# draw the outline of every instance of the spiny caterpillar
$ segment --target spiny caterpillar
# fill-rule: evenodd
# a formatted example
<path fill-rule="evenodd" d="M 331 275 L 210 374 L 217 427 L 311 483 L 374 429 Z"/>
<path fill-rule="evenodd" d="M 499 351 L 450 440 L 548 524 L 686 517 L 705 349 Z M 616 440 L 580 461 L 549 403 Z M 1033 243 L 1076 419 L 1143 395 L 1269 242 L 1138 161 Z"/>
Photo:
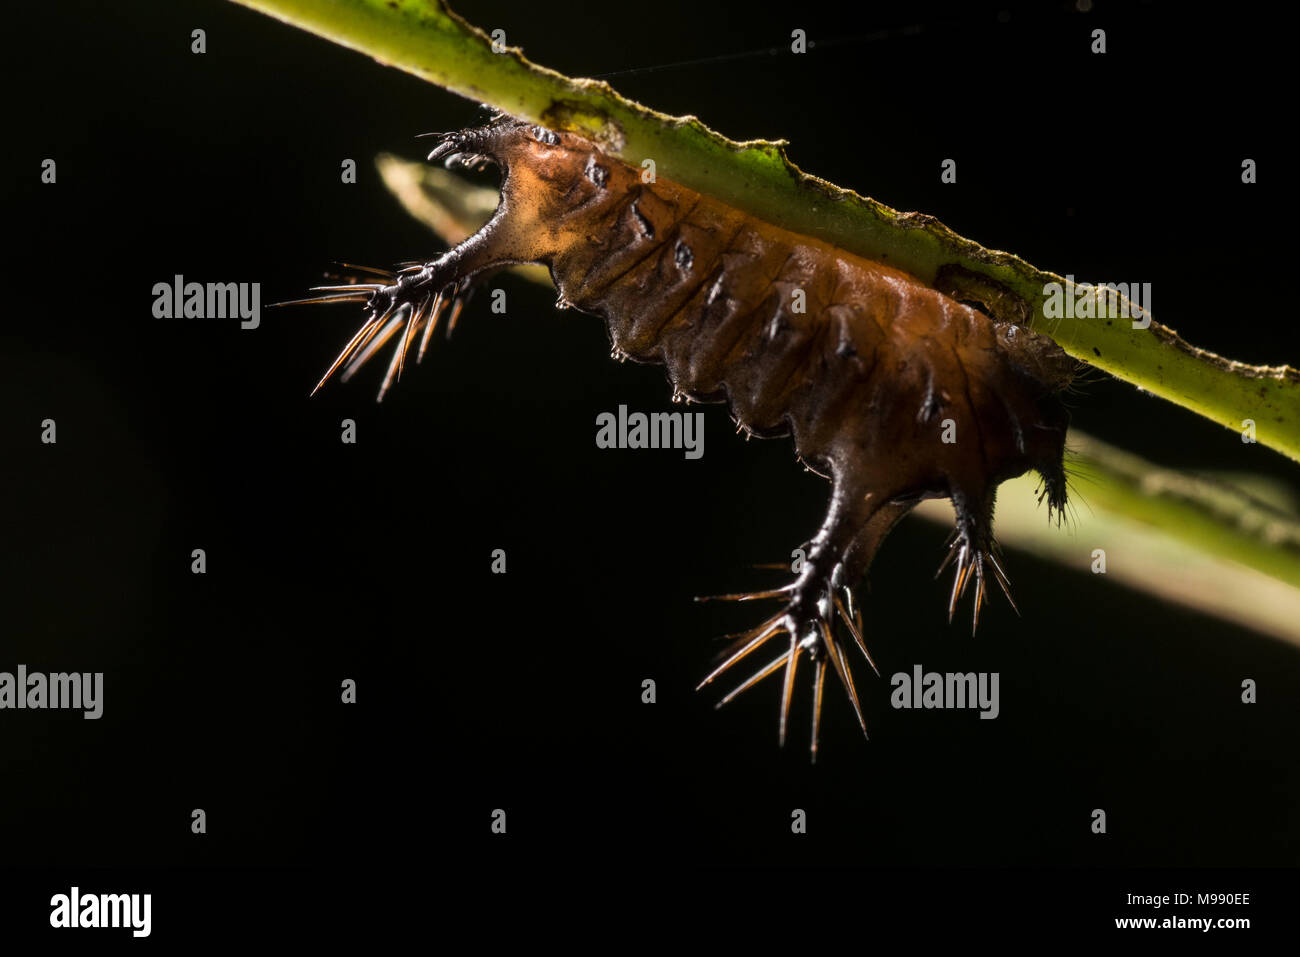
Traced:
<path fill-rule="evenodd" d="M 1064 441 L 1069 417 L 1060 399 L 1079 365 L 1050 340 L 1013 323 L 999 322 L 898 270 L 754 218 L 717 200 L 665 180 L 644 182 L 640 172 L 574 133 L 559 133 L 502 116 L 483 126 L 441 136 L 429 159 L 474 166 L 495 162 L 503 176 L 500 204 L 484 228 L 432 262 L 401 264 L 397 273 L 368 269 L 378 281 L 315 288 L 324 295 L 299 301 L 364 303 L 367 318 L 316 386 L 318 390 L 341 366 L 347 378 L 400 333 L 380 394 L 381 400 L 418 337 L 418 362 L 445 311 L 454 325 L 474 280 L 510 264 L 539 263 L 549 267 L 562 305 L 605 319 L 615 356 L 664 365 L 677 397 L 698 402 L 727 402 L 738 427 L 763 438 L 791 434 L 800 460 L 833 483 L 829 509 L 793 581 L 781 588 L 719 597 L 732 600 L 781 599 L 782 610 L 745 634 L 700 689 L 779 636 L 786 636 L 780 653 L 722 699 L 721 705 L 783 667 L 779 733 L 783 744 L 798 663 L 805 653 L 813 667 L 812 759 L 816 758 L 826 664 L 830 663 L 867 732 L 846 651 L 849 636 L 879 676 L 863 637 L 862 617 L 852 593 L 893 525 L 923 498 L 950 497 L 957 519 L 940 572 L 955 561 L 948 620 L 973 580 L 975 629 L 990 576 L 1012 600 L 991 531 L 998 484 L 1033 468 L 1041 474 L 1050 516 L 1065 505 Z"/>

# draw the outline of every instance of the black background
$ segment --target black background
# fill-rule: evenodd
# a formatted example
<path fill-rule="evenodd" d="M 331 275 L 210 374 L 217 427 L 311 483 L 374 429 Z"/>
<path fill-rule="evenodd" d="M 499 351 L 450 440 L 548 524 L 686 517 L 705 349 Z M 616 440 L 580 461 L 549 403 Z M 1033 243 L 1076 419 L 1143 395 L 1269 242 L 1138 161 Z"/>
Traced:
<path fill-rule="evenodd" d="M 382 150 L 420 156 L 416 133 L 467 126 L 482 117 L 476 105 L 242 7 L 197 4 L 55 4 L 7 38 L 10 94 L 4 188 L 10 252 L 0 423 L 4 490 L 1 670 L 104 671 L 105 717 L 13 710 L 0 715 L 2 864 L 69 868 L 327 865 L 357 873 L 388 866 L 668 870 L 729 864 L 1293 866 L 1300 855 L 1295 648 L 1125 589 L 1123 583 L 1009 555 L 1021 619 L 996 599 L 977 638 L 945 622 L 947 583 L 931 581 L 945 532 L 915 520 L 900 525 L 879 556 L 865 600 L 870 643 L 885 675 L 912 668 L 1001 672 L 1001 716 L 891 710 L 887 682 L 860 677 L 871 742 L 830 682 L 819 764 L 808 766 L 806 673 L 786 750 L 776 748 L 776 681 L 715 712 L 716 694 L 692 692 L 728 634 L 755 622 L 757 608 L 696 606 L 690 597 L 781 581 L 748 565 L 781 560 L 819 524 L 829 486 L 796 464 L 788 441 L 741 442 L 720 407 L 707 407 L 705 457 L 594 448 L 599 411 L 672 409 L 660 369 L 612 363 L 598 321 L 552 308 L 553 292 L 507 277 L 508 315 L 473 302 L 456 331 L 376 406 L 380 361 L 350 383 L 307 394 L 357 322 L 352 306 L 264 312 L 257 331 L 229 321 L 154 320 L 151 286 L 172 279 L 261 282 L 263 303 L 299 296 L 335 258 L 378 265 L 434 255 L 441 246 L 384 191 L 371 161 Z M 649 5 L 476 3 L 459 11 L 548 67 L 588 76 L 777 47 L 778 53 L 610 77 L 619 92 L 673 114 L 693 113 L 731 138 L 783 137 L 801 168 L 900 208 L 932 213 L 961 234 L 1079 279 L 1152 282 L 1156 314 L 1193 342 L 1248 362 L 1297 363 L 1285 301 L 1290 253 L 1270 240 L 1283 177 L 1280 29 L 1242 6 L 1197 19 L 1170 5 L 906 5 L 715 6 L 666 0 Z M 1076 401 L 1076 425 L 1169 466 L 1261 472 L 1295 485 L 1295 463 L 1129 386 L 1101 380 Z M 794 26 L 815 42 L 804 57 L 787 52 Z M 1257 706 L 1239 704 L 1242 677 L 1261 682 Z M 508 836 L 488 832 L 492 808 L 508 810 Z M 359 682 L 359 704 L 339 704 L 342 679 Z M 808 810 L 809 834 L 789 834 L 794 807 Z M 490 552 L 507 549 L 509 574 L 490 575 Z M 342 418 L 358 421 L 358 445 L 339 443 Z M 58 160 L 58 185 L 39 183 L 43 158 Z M 1108 30 L 1108 53 L 1088 52 L 1093 27 Z M 208 574 L 190 574 L 191 548 L 207 550 Z M 58 445 L 38 442 L 45 417 L 58 420 Z M 340 184 L 342 159 L 357 160 L 360 183 Z M 1261 182 L 1242 186 L 1240 163 L 1256 159 Z M 939 164 L 957 159 L 958 184 L 940 184 Z M 1095 807 L 1108 810 L 1108 834 L 1088 830 Z M 658 704 L 640 703 L 642 679 L 657 680 Z M 193 28 L 207 30 L 207 54 L 189 52 Z M 190 810 L 202 807 L 209 833 L 190 833 Z"/>

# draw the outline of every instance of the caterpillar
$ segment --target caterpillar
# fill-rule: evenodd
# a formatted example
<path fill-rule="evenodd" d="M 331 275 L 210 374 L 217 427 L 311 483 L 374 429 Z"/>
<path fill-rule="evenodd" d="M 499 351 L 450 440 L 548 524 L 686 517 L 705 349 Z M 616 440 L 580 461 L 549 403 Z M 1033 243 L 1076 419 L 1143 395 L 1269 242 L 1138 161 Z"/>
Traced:
<path fill-rule="evenodd" d="M 698 686 L 702 689 L 771 643 L 780 651 L 722 698 L 720 706 L 777 671 L 783 671 L 778 740 L 784 745 L 798 665 L 805 656 L 812 667 L 811 759 L 816 760 L 827 665 L 842 685 L 864 734 L 867 730 L 849 659 L 850 639 L 879 677 L 864 637 L 862 615 L 853 593 L 892 527 L 922 498 L 950 498 L 957 518 L 938 574 L 955 564 L 948 620 L 973 582 L 973 632 L 992 579 L 1016 608 L 991 528 L 998 484 L 1033 468 L 1043 479 L 1040 496 L 1058 519 L 1066 501 L 1064 446 L 1069 417 L 1061 399 L 1080 366 L 1053 342 L 1016 323 L 999 321 L 902 271 L 761 220 L 664 178 L 647 183 L 636 169 L 574 132 L 557 132 L 502 115 L 478 127 L 442 134 L 428 159 L 466 166 L 497 165 L 503 178 L 497 211 L 479 231 L 432 261 L 402 263 L 393 271 L 361 267 L 370 280 L 313 288 L 319 295 L 293 303 L 361 303 L 366 319 L 321 378 L 317 390 L 342 368 L 346 379 L 397 336 L 379 400 L 398 377 L 418 339 L 417 363 L 444 315 L 452 329 L 475 282 L 515 263 L 540 263 L 550 269 L 560 305 L 604 319 L 615 357 L 664 365 L 676 399 L 727 403 L 739 429 L 760 437 L 791 436 L 800 461 L 832 483 L 829 507 L 792 581 L 781 587 L 716 598 L 781 601 L 780 610 L 742 635 Z"/>

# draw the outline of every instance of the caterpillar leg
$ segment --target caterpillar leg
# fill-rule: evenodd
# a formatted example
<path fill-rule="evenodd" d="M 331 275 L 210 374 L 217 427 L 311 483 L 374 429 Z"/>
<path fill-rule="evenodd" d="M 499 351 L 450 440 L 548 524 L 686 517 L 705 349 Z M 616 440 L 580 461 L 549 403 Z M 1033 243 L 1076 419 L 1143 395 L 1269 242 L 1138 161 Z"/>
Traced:
<path fill-rule="evenodd" d="M 432 335 L 444 315 L 448 316 L 447 333 L 449 337 L 472 290 L 471 280 L 486 268 L 483 255 L 475 256 L 476 248 L 486 244 L 474 242 L 482 232 L 432 262 L 407 264 L 396 273 L 367 268 L 380 281 L 314 288 L 321 296 L 276 305 L 361 302 L 367 312 L 364 322 L 344 347 L 313 390 L 313 396 L 340 368 L 345 382 L 396 337 L 397 343 L 378 394 L 381 402 L 393 382 L 400 378 L 408 356 L 418 340 L 417 363 L 422 361 Z"/>
<path fill-rule="evenodd" d="M 537 261 L 540 252 L 533 239 L 537 231 L 510 211 L 510 204 L 502 202 L 492 219 L 477 232 L 441 256 L 427 262 L 402 263 L 396 271 L 351 266 L 369 274 L 367 281 L 313 288 L 317 296 L 275 305 L 294 305 L 328 303 L 360 303 L 365 308 L 365 320 L 322 377 L 313 394 L 341 369 L 344 382 L 393 340 L 397 341 L 377 397 L 380 402 L 393 382 L 400 378 L 408 356 L 418 340 L 417 362 L 421 362 L 433 333 L 445 314 L 449 336 L 476 282 L 486 274 L 508 265 Z M 490 154 L 514 128 L 493 125 L 441 135 L 442 140 L 429 157 L 473 165 L 489 160 Z"/>
<path fill-rule="evenodd" d="M 312 396 L 342 368 L 341 379 L 345 382 L 400 333 L 377 398 L 381 402 L 393 382 L 400 379 L 407 357 L 418 339 L 417 364 L 422 361 L 430 339 L 444 314 L 449 315 L 447 333 L 449 337 L 472 290 L 469 278 L 456 278 L 458 263 L 454 255 L 462 246 L 429 263 L 406 265 L 395 273 L 367 267 L 358 267 L 386 281 L 315 287 L 311 290 L 324 295 L 274 304 L 280 306 L 332 303 L 358 303 L 364 306 L 366 318 L 312 390 Z"/>
<path fill-rule="evenodd" d="M 910 506 L 888 501 L 883 497 L 854 495 L 837 490 L 824 525 L 811 543 L 797 579 L 780 589 L 719 597 L 732 600 L 782 598 L 787 602 L 780 611 L 740 637 L 734 650 L 698 685 L 698 691 L 768 644 L 780 644 L 782 651 L 720 700 L 719 708 L 779 669 L 784 672 L 778 739 L 784 745 L 799 660 L 806 655 L 812 667 L 812 697 L 811 760 L 816 761 L 826 669 L 830 665 L 844 689 L 865 736 L 867 730 L 846 645 L 852 640 L 878 677 L 879 672 L 863 637 L 860 615 L 849 586 L 864 573 L 882 539 Z"/>
<path fill-rule="evenodd" d="M 981 609 L 986 593 L 986 576 L 991 576 L 1002 589 L 1013 609 L 1019 613 L 1011 594 L 1009 581 L 998 558 L 998 550 L 992 535 L 992 520 L 994 505 L 994 491 L 990 490 L 983 495 L 973 496 L 954 490 L 952 497 L 956 518 L 956 525 L 947 542 L 948 551 L 935 575 L 937 579 L 951 563 L 956 562 L 948 613 L 949 623 L 953 618 L 957 604 L 973 580 L 975 585 L 972 625 L 972 635 L 977 631 Z"/>

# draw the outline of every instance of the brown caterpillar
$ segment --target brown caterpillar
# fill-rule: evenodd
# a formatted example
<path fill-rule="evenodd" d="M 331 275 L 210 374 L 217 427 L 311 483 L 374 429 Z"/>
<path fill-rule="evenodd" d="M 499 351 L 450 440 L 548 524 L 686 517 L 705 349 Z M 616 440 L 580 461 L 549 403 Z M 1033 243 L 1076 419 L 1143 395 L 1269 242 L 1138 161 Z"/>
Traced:
<path fill-rule="evenodd" d="M 1012 597 L 991 536 L 995 491 L 1001 482 L 1034 468 L 1042 475 L 1050 515 L 1065 505 L 1064 441 L 1069 417 L 1059 398 L 1079 366 L 1051 341 L 1015 324 L 1001 323 L 898 270 L 774 226 L 670 181 L 643 182 L 640 172 L 578 135 L 552 131 L 502 116 L 484 126 L 445 135 L 429 157 L 475 166 L 491 160 L 503 171 L 502 195 L 496 213 L 481 230 L 432 262 L 406 264 L 396 274 L 375 270 L 381 281 L 316 288 L 325 295 L 299 302 L 359 302 L 368 315 L 316 388 L 343 366 L 347 377 L 400 332 L 379 399 L 400 372 L 417 337 L 419 360 L 447 307 L 453 325 L 473 280 L 509 264 L 540 263 L 550 268 L 560 302 L 605 319 L 615 355 L 664 365 L 677 395 L 699 402 L 728 402 L 739 427 L 763 437 L 791 434 L 800 460 L 833 483 L 829 510 L 794 581 L 781 588 L 721 598 L 785 600 L 781 611 L 739 638 L 736 648 L 700 683 L 702 688 L 780 634 L 789 645 L 719 702 L 724 703 L 783 666 L 780 738 L 783 744 L 797 665 L 805 652 L 813 665 L 812 758 L 816 757 L 826 664 L 833 666 L 866 733 L 842 634 L 850 635 L 877 674 L 850 588 L 865 575 L 880 544 L 896 522 L 922 498 L 951 497 L 958 518 L 941 570 L 956 561 L 948 620 L 973 579 L 975 628 L 990 575 Z"/>

